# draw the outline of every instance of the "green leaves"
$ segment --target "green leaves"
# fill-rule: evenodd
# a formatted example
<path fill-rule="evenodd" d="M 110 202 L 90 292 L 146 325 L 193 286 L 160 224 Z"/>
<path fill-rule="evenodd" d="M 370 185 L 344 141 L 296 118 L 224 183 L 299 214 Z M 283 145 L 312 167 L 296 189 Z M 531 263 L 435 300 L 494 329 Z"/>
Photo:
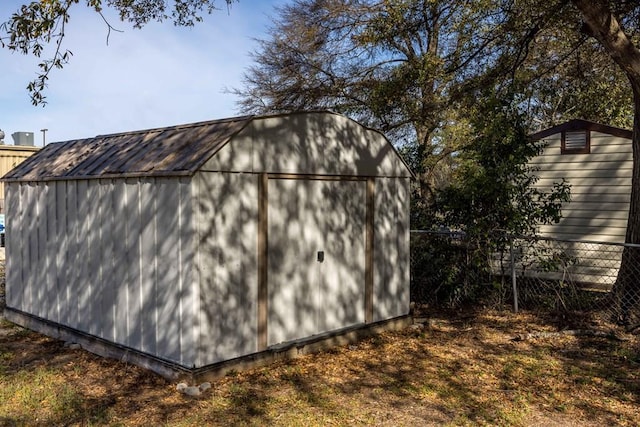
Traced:
<path fill-rule="evenodd" d="M 61 69 L 70 60 L 71 52 L 62 50 L 62 44 L 66 24 L 69 20 L 69 8 L 79 0 L 43 0 L 23 5 L 18 12 L 14 13 L 9 21 L 0 25 L 0 30 L 8 35 L 0 38 L 0 46 L 25 55 L 30 54 L 41 58 L 47 44 L 54 43 L 54 52 L 49 59 L 45 59 L 38 64 L 39 73 L 36 79 L 30 82 L 27 86 L 33 105 L 46 105 L 46 98 L 43 94 L 52 69 Z"/>
<path fill-rule="evenodd" d="M 48 57 L 39 63 L 37 77 L 26 86 L 34 105 L 46 105 L 46 99 L 44 95 L 51 71 L 55 69 L 62 69 L 69 61 L 72 55 L 71 51 L 64 49 L 65 26 L 70 22 L 70 7 L 80 4 L 80 0 L 37 0 L 23 5 L 5 22 L 0 25 L 0 47 L 26 55 L 32 55 L 39 58 L 47 52 L 48 46 L 52 45 L 53 51 Z M 104 6 L 119 10 L 121 20 L 132 23 L 134 27 L 140 28 L 151 21 L 162 21 L 171 18 L 176 26 L 191 26 L 202 20 L 202 14 L 211 12 L 215 9 L 214 0 L 86 0 L 85 5 L 101 15 Z M 106 29 L 109 33 L 114 28 L 105 20 Z M 225 0 L 226 5 L 230 5 L 234 0 Z"/>
<path fill-rule="evenodd" d="M 499 229 L 514 234 L 533 234 L 540 224 L 557 222 L 561 217 L 561 204 L 569 200 L 569 187 L 563 180 L 547 190 L 534 186 L 537 180 L 534 170 L 528 166 L 528 160 L 540 153 L 541 147 L 527 138 L 524 120 L 509 101 L 503 102 L 489 97 L 479 100 L 475 111 L 471 112 L 471 123 L 475 136 L 459 154 L 459 163 L 450 186 L 438 193 L 437 201 L 438 211 L 446 226 L 463 230 L 472 236 L 487 237 Z"/>

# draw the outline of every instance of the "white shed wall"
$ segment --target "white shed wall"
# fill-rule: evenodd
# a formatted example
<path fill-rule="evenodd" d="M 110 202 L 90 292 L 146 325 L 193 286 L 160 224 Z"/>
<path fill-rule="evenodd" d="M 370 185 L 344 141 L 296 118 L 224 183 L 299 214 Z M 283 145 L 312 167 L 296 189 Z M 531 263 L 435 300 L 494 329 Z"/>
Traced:
<path fill-rule="evenodd" d="M 410 232 L 409 228 L 410 190 L 410 182 L 408 178 L 376 178 L 375 183 L 374 231 L 374 261 L 373 320 L 378 321 L 409 314 L 410 297 L 409 293 L 410 273 L 409 263 L 410 255 Z"/>
<path fill-rule="evenodd" d="M 189 366 L 195 362 L 194 316 L 193 279 L 194 236 L 191 227 L 192 209 L 189 179 L 151 179 L 50 181 L 37 183 L 10 183 L 7 187 L 7 197 L 11 212 L 7 219 L 7 302 L 8 306 L 87 333 Z"/>
<path fill-rule="evenodd" d="M 411 176 L 389 142 L 379 133 L 365 128 L 344 116 L 324 113 L 310 113 L 290 116 L 278 116 L 255 119 L 228 144 L 224 147 L 204 166 L 202 170 L 238 172 L 329 175 L 344 176 Z"/>
<path fill-rule="evenodd" d="M 540 179 L 536 185 L 542 188 L 548 188 L 555 182 L 560 182 L 564 177 L 571 185 L 571 202 L 563 204 L 563 217 L 558 224 L 540 226 L 540 235 L 564 239 L 574 239 L 610 242 L 624 242 L 626 229 L 631 187 L 632 161 L 632 145 L 629 139 L 591 131 L 591 154 L 561 154 L 561 141 L 560 134 L 545 138 L 546 146 L 542 155 L 532 159 L 531 165 L 540 169 L 535 173 Z"/>
<path fill-rule="evenodd" d="M 129 178 L 33 182 L 8 183 L 7 252 L 7 304 L 12 308 L 190 367 L 201 367 L 263 350 L 266 346 L 352 326 L 406 315 L 409 310 L 409 172 L 389 142 L 381 135 L 337 114 L 313 113 L 253 119 L 216 154 L 190 178 Z M 318 251 L 324 251 L 324 262 L 317 261 Z"/>
<path fill-rule="evenodd" d="M 363 323 L 365 322 L 365 295 L 366 181 L 315 179 L 270 179 L 268 193 L 268 345 L 273 345 Z"/>
<path fill-rule="evenodd" d="M 196 272 L 199 284 L 199 325 L 197 333 L 199 338 L 198 366 L 202 366 L 257 352 L 257 282 L 258 198 L 258 175 L 252 174 L 198 172 L 194 178 L 196 211 L 197 253 Z"/>

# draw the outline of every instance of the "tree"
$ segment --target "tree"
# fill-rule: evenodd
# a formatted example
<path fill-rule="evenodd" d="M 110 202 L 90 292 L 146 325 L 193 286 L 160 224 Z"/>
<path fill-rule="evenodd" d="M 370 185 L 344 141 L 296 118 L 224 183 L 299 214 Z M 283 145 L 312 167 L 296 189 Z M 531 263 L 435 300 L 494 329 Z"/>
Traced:
<path fill-rule="evenodd" d="M 415 144 L 411 149 L 417 157 L 415 163 L 419 180 L 418 199 L 426 199 L 439 184 L 438 176 L 443 176 L 441 165 L 446 164 L 463 138 L 456 134 L 458 99 L 467 96 L 466 84 L 471 77 L 481 73 L 491 62 L 491 56 L 498 56 L 511 32 L 527 31 L 496 12 L 501 4 L 498 0 L 473 1 L 457 0 L 430 1 L 384 0 L 297 0 L 279 9 L 268 39 L 261 40 L 259 50 L 254 53 L 255 64 L 245 73 L 244 88 L 233 91 L 241 97 L 240 108 L 245 113 L 271 113 L 301 109 L 328 108 L 347 114 L 386 133 L 397 144 Z"/>
<path fill-rule="evenodd" d="M 471 131 L 466 146 L 461 150 L 451 184 L 436 193 L 436 202 L 432 208 L 440 224 L 462 233 L 462 244 L 452 246 L 446 236 L 435 236 L 427 241 L 411 243 L 421 251 L 411 258 L 414 277 L 439 277 L 442 282 L 434 289 L 429 290 L 429 299 L 459 303 L 466 299 L 503 298 L 505 289 L 506 265 L 509 261 L 509 247 L 512 243 L 513 236 L 532 235 L 539 224 L 557 223 L 561 217 L 561 203 L 569 201 L 569 185 L 562 180 L 546 192 L 535 186 L 537 178 L 528 160 L 541 153 L 542 146 L 528 138 L 525 120 L 512 96 L 500 100 L 489 93 L 480 98 L 471 111 L 467 111 Z M 417 298 L 425 296 L 426 289 L 413 283 L 412 290 Z M 502 268 L 501 280 L 495 280 L 496 265 Z M 444 260 L 440 253 L 446 254 Z"/>
<path fill-rule="evenodd" d="M 634 159 L 631 198 L 626 237 L 628 243 L 640 244 L 640 51 L 637 44 L 640 37 L 640 5 L 637 1 L 581 0 L 558 0 L 545 2 L 531 0 L 517 3 L 519 11 L 505 9 L 504 13 L 511 14 L 524 22 L 532 22 L 531 31 L 521 41 L 509 40 L 510 45 L 523 47 L 527 54 L 523 62 L 515 63 L 509 58 L 496 58 L 495 65 L 479 78 L 489 82 L 500 82 L 506 75 L 513 88 L 522 92 L 522 107 L 535 114 L 531 117 L 549 125 L 572 109 L 572 116 L 605 121 L 625 126 L 633 122 L 633 147 Z M 617 280 L 612 293 L 621 314 L 618 320 L 632 329 L 640 328 L 640 282 L 637 277 L 640 254 L 637 250 L 625 247 Z M 532 7 L 556 8 L 556 17 L 531 13 Z M 588 67 L 580 63 L 580 52 L 590 53 Z M 558 100 L 557 108 L 546 100 Z M 501 64 L 516 64 L 515 68 Z M 548 114 L 537 115 L 546 109 Z"/>
<path fill-rule="evenodd" d="M 468 127 L 457 113 L 470 109 L 488 86 L 500 94 L 520 92 L 521 107 L 527 111 L 534 126 L 547 126 L 570 115 L 623 124 L 629 115 L 624 88 L 619 79 L 606 77 L 613 67 L 578 30 L 581 25 L 565 12 L 571 6 L 566 0 L 513 2 L 502 0 L 467 1 L 463 0 L 296 0 L 278 10 L 268 37 L 260 42 L 260 47 L 253 55 L 254 63 L 244 75 L 244 87 L 232 91 L 240 97 L 240 110 L 246 113 L 268 113 L 306 109 L 328 108 L 341 112 L 382 131 L 398 145 L 408 145 L 420 184 L 416 193 L 419 201 L 432 200 L 433 191 L 448 183 L 455 155 L 467 137 Z M 618 93 L 622 102 L 599 103 L 592 101 L 596 95 Z M 583 59 L 595 56 L 599 61 L 592 63 Z"/>
<path fill-rule="evenodd" d="M 577 117 L 629 129 L 633 121 L 633 102 L 629 85 L 622 71 L 599 46 L 596 40 L 589 38 L 579 31 L 567 31 L 566 24 L 546 26 L 536 37 L 530 48 L 528 58 L 516 73 L 520 84 L 520 96 L 525 102 L 526 108 L 522 110 L 528 117 L 531 131 L 550 127 Z"/>
<path fill-rule="evenodd" d="M 498 231 L 519 235 L 532 235 L 539 224 L 550 224 L 560 221 L 562 203 L 569 201 L 569 185 L 563 182 L 557 183 L 548 192 L 535 187 L 537 179 L 533 169 L 528 163 L 530 159 L 541 153 L 542 146 L 528 138 L 524 118 L 511 99 L 500 100 L 489 94 L 476 104 L 473 111 L 468 112 L 472 132 L 467 146 L 460 151 L 458 163 L 452 184 L 439 192 L 437 205 L 438 215 L 447 226 L 460 230 L 473 237 L 485 240 L 489 239 Z"/>
<path fill-rule="evenodd" d="M 26 55 L 30 54 L 40 58 L 45 51 L 46 46 L 51 44 L 55 47 L 53 54 L 39 63 L 39 73 L 36 79 L 30 82 L 27 87 L 34 105 L 46 105 L 44 93 L 50 73 L 53 69 L 61 69 L 68 62 L 72 54 L 69 50 L 64 49 L 63 43 L 65 34 L 65 26 L 70 22 L 70 9 L 82 0 L 38 0 L 23 5 L 5 22 L 0 25 L 0 46 Z M 215 8 L 214 0 L 83 0 L 85 4 L 103 17 L 108 33 L 114 29 L 101 12 L 105 6 L 118 10 L 121 21 L 130 22 L 136 28 L 141 28 L 151 21 L 162 21 L 170 19 L 178 26 L 191 26 L 201 21 L 203 13 L 211 13 Z M 225 0 L 229 6 L 234 0 Z"/>
<path fill-rule="evenodd" d="M 493 63 L 470 79 L 470 84 L 461 86 L 464 90 L 472 92 L 474 96 L 467 98 L 474 102 L 477 92 L 489 87 L 502 94 L 515 93 L 520 101 L 520 110 L 527 115 L 527 126 L 531 132 L 576 117 L 626 127 L 631 125 L 633 116 L 632 101 L 628 83 L 622 72 L 602 49 L 597 42 L 582 31 L 583 26 L 578 12 L 569 0 L 553 0 L 545 2 L 538 0 L 527 0 L 516 3 L 505 1 L 496 13 L 504 15 L 509 35 L 501 39 L 504 44 L 496 53 L 486 52 Z M 505 31 L 494 25 L 490 31 Z"/>

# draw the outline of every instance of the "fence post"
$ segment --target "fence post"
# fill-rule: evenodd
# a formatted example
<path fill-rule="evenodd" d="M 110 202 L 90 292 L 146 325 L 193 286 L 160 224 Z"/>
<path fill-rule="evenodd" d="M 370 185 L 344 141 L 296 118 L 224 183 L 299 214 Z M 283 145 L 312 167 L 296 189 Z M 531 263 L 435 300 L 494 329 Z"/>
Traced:
<path fill-rule="evenodd" d="M 512 285 L 513 289 L 513 297 L 514 313 L 518 313 L 519 309 L 518 308 L 518 296 L 516 276 L 515 259 L 514 242 L 513 236 L 509 236 L 510 248 L 510 256 Z"/>

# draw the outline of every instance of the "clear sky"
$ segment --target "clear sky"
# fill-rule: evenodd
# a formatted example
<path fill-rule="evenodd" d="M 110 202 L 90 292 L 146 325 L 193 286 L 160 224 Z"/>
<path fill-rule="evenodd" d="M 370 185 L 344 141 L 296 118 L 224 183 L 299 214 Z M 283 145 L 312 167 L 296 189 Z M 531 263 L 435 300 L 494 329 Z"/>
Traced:
<path fill-rule="evenodd" d="M 18 131 L 34 132 L 36 145 L 42 145 L 41 129 L 48 128 L 46 143 L 124 131 L 135 130 L 229 117 L 238 114 L 235 96 L 224 92 L 226 88 L 241 87 L 242 72 L 252 63 L 248 53 L 256 48 L 255 38 L 264 36 L 275 6 L 285 4 L 287 0 L 240 0 L 227 12 L 225 1 L 219 0 L 220 9 L 192 28 L 177 28 L 170 22 L 152 23 L 140 30 L 133 29 L 129 24 L 120 22 L 114 11 L 105 11 L 112 25 L 124 33 L 112 32 L 107 46 L 107 28 L 99 15 L 84 6 L 82 1 L 71 9 L 71 19 L 66 30 L 65 45 L 74 55 L 63 70 L 53 70 L 46 93 L 48 105 L 33 107 L 25 86 L 36 76 L 38 59 L 0 49 L 0 129 L 6 133 L 5 143 L 12 144 L 11 133 Z M 17 8 L 29 0 L 1 0 L 0 5 L 0 22 L 5 22 Z"/>

